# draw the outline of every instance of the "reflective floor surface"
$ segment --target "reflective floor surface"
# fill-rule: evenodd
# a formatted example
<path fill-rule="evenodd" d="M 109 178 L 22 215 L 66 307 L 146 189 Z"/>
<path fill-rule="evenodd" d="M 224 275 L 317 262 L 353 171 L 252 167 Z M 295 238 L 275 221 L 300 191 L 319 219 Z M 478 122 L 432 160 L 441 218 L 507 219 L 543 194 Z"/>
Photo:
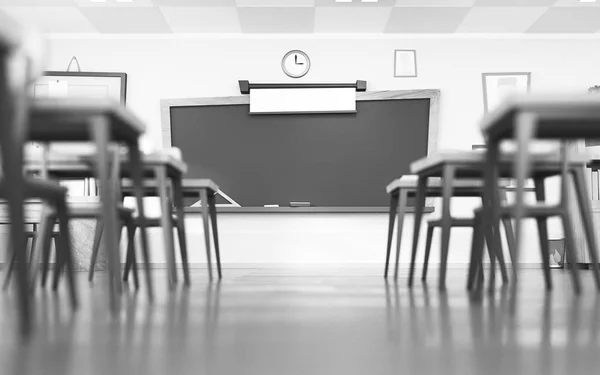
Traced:
<path fill-rule="evenodd" d="M 482 300 L 472 300 L 465 292 L 466 270 L 449 269 L 447 292 L 437 291 L 436 273 L 432 271 L 429 288 L 419 282 L 411 289 L 407 289 L 405 273 L 397 283 L 383 281 L 380 268 L 333 268 L 271 268 L 225 269 L 223 282 L 209 284 L 204 271 L 193 271 L 191 290 L 181 286 L 168 293 L 165 271 L 155 271 L 156 301 L 150 306 L 143 292 L 125 291 L 121 316 L 110 318 L 105 275 L 100 273 L 91 287 L 87 282 L 85 273 L 78 273 L 81 304 L 79 311 L 73 314 L 69 309 L 65 292 L 36 291 L 36 334 L 29 343 L 21 343 L 15 329 L 15 299 L 12 291 L 0 293 L 0 374 L 258 374 L 263 375 L 310 374 L 600 374 L 600 296 L 595 290 L 590 271 L 583 271 L 584 291 L 581 297 L 572 296 L 569 275 L 563 270 L 552 271 L 556 289 L 551 294 L 544 291 L 541 270 L 524 270 L 520 273 L 518 297 L 512 300 L 510 291 L 499 287 L 493 296 L 484 295 Z"/>

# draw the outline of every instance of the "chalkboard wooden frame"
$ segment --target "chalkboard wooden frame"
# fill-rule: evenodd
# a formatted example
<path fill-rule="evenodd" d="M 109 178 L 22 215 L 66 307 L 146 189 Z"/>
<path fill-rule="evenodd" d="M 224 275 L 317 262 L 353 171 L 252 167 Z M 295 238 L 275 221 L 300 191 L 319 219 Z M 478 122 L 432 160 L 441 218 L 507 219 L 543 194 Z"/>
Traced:
<path fill-rule="evenodd" d="M 429 99 L 430 101 L 427 155 L 431 155 L 437 151 L 438 141 L 440 101 L 441 90 L 437 89 L 416 89 L 414 90 L 396 90 L 356 92 L 357 101 L 373 101 L 419 99 Z M 160 99 L 161 112 L 162 146 L 165 148 L 172 146 L 171 132 L 171 107 L 236 105 L 249 104 L 249 95 L 242 96 L 218 97 L 196 98 L 168 99 Z M 366 207 L 363 212 L 369 212 L 374 213 L 382 211 L 382 207 Z M 433 200 L 429 197 L 426 201 L 426 212 L 432 212 Z M 330 207 L 323 212 L 356 212 L 352 209 L 349 211 L 345 208 L 339 211 Z M 280 212 L 282 208 L 274 208 L 272 212 Z M 261 211 L 264 212 L 265 208 L 258 207 Z M 239 212 L 239 210 L 231 209 L 235 212 Z M 387 207 L 383 210 L 387 213 Z M 308 210 L 310 213 L 314 210 Z"/>
<path fill-rule="evenodd" d="M 418 90 L 399 90 L 356 92 L 357 101 L 392 100 L 419 99 L 430 99 L 429 125 L 428 134 L 428 146 L 427 155 L 434 153 L 437 149 L 437 145 L 439 124 L 439 111 L 440 89 L 420 89 Z M 173 99 L 163 99 L 160 101 L 161 109 L 162 146 L 166 148 L 172 146 L 171 135 L 171 120 L 170 111 L 171 107 L 196 106 L 235 105 L 245 104 L 249 104 L 249 96 L 244 96 L 219 97 L 199 98 Z"/>

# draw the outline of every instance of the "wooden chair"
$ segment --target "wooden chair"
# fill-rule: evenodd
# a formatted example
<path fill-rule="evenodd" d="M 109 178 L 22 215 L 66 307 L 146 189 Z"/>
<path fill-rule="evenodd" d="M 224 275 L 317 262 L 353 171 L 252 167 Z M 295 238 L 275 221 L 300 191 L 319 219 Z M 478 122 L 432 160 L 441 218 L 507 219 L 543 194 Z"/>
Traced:
<path fill-rule="evenodd" d="M 574 283 L 575 293 L 580 293 L 581 287 L 577 267 L 577 253 L 574 248 L 575 241 L 573 233 L 572 220 L 571 216 L 573 212 L 569 209 L 568 187 L 569 177 L 573 182 L 577 200 L 585 231 L 590 245 L 588 251 L 595 252 L 590 212 L 587 208 L 589 197 L 586 187 L 585 172 L 585 166 L 588 161 L 587 155 L 575 155 L 563 158 L 561 165 L 560 202 L 556 205 L 548 205 L 545 201 L 545 195 L 544 182 L 542 178 L 534 177 L 537 203 L 533 205 L 523 205 L 521 218 L 534 218 L 539 222 L 545 221 L 551 217 L 559 217 L 564 225 L 566 262 L 571 264 L 570 268 Z M 547 290 L 552 290 L 552 282 L 549 270 L 549 250 L 547 240 L 541 243 L 542 257 L 546 286 Z M 516 207 L 519 203 L 509 204 L 503 202 L 497 209 L 496 215 L 503 219 L 514 219 Z M 476 249 L 473 267 L 477 267 L 480 263 L 482 248 L 479 242 Z M 598 284 L 598 272 L 592 267 L 595 279 Z M 531 168 L 534 176 L 536 171 L 536 164 L 534 161 Z M 559 161 L 560 155 L 553 155 L 554 163 Z M 513 253 L 513 262 L 518 261 L 518 257 Z M 515 272 L 517 267 L 512 267 Z M 475 277 L 473 272 L 472 277 Z"/>
<path fill-rule="evenodd" d="M 449 244 L 452 219 L 450 213 L 450 205 L 456 180 L 477 178 L 482 180 L 484 173 L 485 153 L 476 151 L 440 153 L 414 162 L 411 166 L 411 171 L 419 176 L 419 181 L 417 191 L 415 222 L 411 260 L 411 269 L 409 279 L 409 286 L 414 270 L 422 211 L 421 207 L 425 200 L 426 190 L 426 183 L 429 178 L 442 178 L 443 191 L 441 224 L 442 234 L 442 262 L 440 272 L 440 288 L 444 289 Z M 545 200 L 544 179 L 561 174 L 561 160 L 556 153 L 538 153 L 532 157 L 532 174 L 536 187 L 536 196 L 538 200 Z M 514 251 L 516 244 L 510 219 L 505 217 L 498 217 L 491 226 L 485 227 L 492 244 L 500 244 L 499 239 L 491 240 L 500 233 L 499 224 L 501 220 L 505 227 L 509 227 L 507 234 L 511 259 L 515 260 Z M 506 179 L 512 176 L 512 155 L 507 154 L 500 160 L 498 165 L 500 178 Z M 541 243 L 542 254 L 548 254 L 547 231 L 547 219 L 539 216 L 537 221 L 539 231 L 546 240 Z M 506 202 L 500 180 L 496 180 L 493 190 L 499 202 Z M 569 168 L 575 170 L 581 166 L 585 156 L 573 160 L 569 164 Z M 549 264 L 544 263 L 544 271 L 547 282 L 547 288 L 551 287 L 549 281 Z M 493 251 L 499 259 L 503 258 L 501 247 L 494 246 Z M 494 257 L 492 257 L 492 272 L 490 279 L 490 286 L 494 285 L 495 280 L 493 271 L 495 267 Z M 501 268 L 503 281 L 506 281 L 506 270 Z M 548 256 L 543 256 L 544 262 L 548 262 Z"/>
<path fill-rule="evenodd" d="M 529 211 L 524 201 L 524 190 L 525 181 L 533 170 L 529 147 L 534 139 L 556 140 L 599 139 L 600 134 L 600 98 L 596 95 L 531 95 L 517 95 L 510 97 L 485 116 L 481 122 L 481 130 L 486 140 L 486 199 L 484 199 L 484 219 L 486 228 L 494 224 L 502 214 L 503 209 L 497 200 L 493 188 L 499 177 L 498 167 L 501 156 L 500 145 L 504 140 L 515 140 L 516 150 L 512 162 L 516 184 L 515 204 L 510 207 L 515 225 L 515 235 L 517 246 L 515 254 L 516 259 L 513 269 L 515 277 L 514 287 L 516 287 L 520 239 L 522 235 L 522 219 L 532 213 L 537 213 L 541 207 L 538 206 Z M 575 189 L 580 197 L 578 201 L 585 229 L 596 287 L 600 290 L 600 272 L 598 263 L 597 244 L 590 214 L 590 206 L 585 186 L 585 176 L 578 172 L 577 183 L 580 187 Z M 581 287 L 577 267 L 570 267 L 575 292 L 579 294 Z M 562 192 L 563 205 L 568 207 L 568 192 L 565 188 Z M 570 215 L 564 214 L 565 227 L 571 228 Z M 563 187 L 566 187 L 566 159 L 564 161 Z M 573 262 L 577 261 L 575 251 L 567 255 Z M 567 243 L 567 249 L 574 245 Z"/>
<path fill-rule="evenodd" d="M 391 198 L 390 202 L 388 236 L 384 277 L 387 277 L 388 273 L 392 238 L 396 216 L 398 217 L 397 241 L 396 246 L 396 257 L 394 278 L 397 280 L 399 255 L 401 244 L 404 217 L 407 211 L 408 199 L 413 198 L 417 195 L 418 187 L 418 175 L 407 175 L 395 180 L 385 188 Z M 453 180 L 453 197 L 469 197 L 482 198 L 484 186 L 482 180 L 474 179 Z M 425 194 L 427 198 L 442 196 L 442 179 L 434 177 L 428 179 Z M 509 220 L 505 224 L 510 247 L 512 244 L 512 230 Z M 452 226 L 464 226 L 463 219 L 451 219 Z M 427 270 L 427 261 L 423 270 L 422 280 L 426 280 Z M 433 232 L 428 233 L 428 243 L 430 243 Z M 409 279 L 409 285 L 412 285 L 412 272 Z M 437 226 L 441 226 L 441 221 L 437 221 Z M 426 259 L 428 259 L 429 252 L 426 252 Z"/>
<path fill-rule="evenodd" d="M 183 179 L 181 187 L 181 197 L 200 199 L 202 203 L 201 209 L 204 227 L 206 253 L 208 265 L 209 280 L 213 280 L 212 270 L 210 235 L 209 220 L 212 225 L 213 239 L 214 243 L 218 278 L 222 278 L 220 251 L 218 235 L 217 218 L 216 201 L 215 196 L 220 188 L 212 181 L 208 179 Z M 185 233 L 179 229 L 183 227 L 182 222 L 185 219 L 183 211 L 176 208 L 172 214 L 170 219 L 174 228 L 178 228 L 180 246 L 185 242 Z M 129 271 L 133 265 L 134 255 L 130 255 L 128 250 L 127 261 L 125 267 L 124 280 L 127 280 Z M 145 194 L 156 194 L 157 190 L 156 183 L 147 183 L 144 188 Z M 153 220 L 147 220 L 148 225 L 153 226 L 161 226 L 161 219 L 155 219 Z M 125 195 L 131 188 L 130 182 L 124 180 L 122 188 Z M 184 258 L 182 253 L 182 259 L 184 270 L 189 268 L 187 261 L 187 254 Z"/>
<path fill-rule="evenodd" d="M 72 307 L 77 307 L 77 301 L 74 277 L 73 278 L 67 211 L 65 201 L 66 191 L 58 186 L 44 181 L 25 179 L 23 175 L 23 148 L 28 136 L 29 124 L 29 87 L 41 73 L 42 52 L 40 39 L 0 11 L 0 147 L 3 175 L 0 184 L 0 196 L 8 201 L 11 223 L 10 239 L 15 256 L 15 268 L 21 333 L 26 336 L 31 332 L 32 312 L 30 302 L 28 269 L 25 255 L 26 237 L 23 225 L 24 221 L 23 204 L 26 198 L 42 198 L 56 205 L 60 223 L 65 252 L 60 257 L 67 268 Z"/>

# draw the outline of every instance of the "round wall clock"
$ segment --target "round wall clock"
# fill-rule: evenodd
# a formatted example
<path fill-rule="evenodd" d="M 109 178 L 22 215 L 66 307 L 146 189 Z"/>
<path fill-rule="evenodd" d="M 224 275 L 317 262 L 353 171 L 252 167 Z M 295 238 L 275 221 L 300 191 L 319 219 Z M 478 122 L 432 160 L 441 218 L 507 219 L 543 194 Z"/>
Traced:
<path fill-rule="evenodd" d="M 310 69 L 310 60 L 306 53 L 302 51 L 298 50 L 292 50 L 287 53 L 283 58 L 281 63 L 284 73 L 290 77 L 295 78 L 299 78 L 307 74 Z"/>

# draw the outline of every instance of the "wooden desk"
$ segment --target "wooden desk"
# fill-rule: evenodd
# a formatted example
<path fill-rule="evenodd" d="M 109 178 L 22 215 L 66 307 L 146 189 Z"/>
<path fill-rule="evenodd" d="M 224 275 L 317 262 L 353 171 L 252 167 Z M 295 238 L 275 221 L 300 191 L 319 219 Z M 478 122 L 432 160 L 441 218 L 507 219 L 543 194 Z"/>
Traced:
<path fill-rule="evenodd" d="M 540 95 L 529 95 L 525 96 L 515 96 L 505 101 L 496 109 L 487 114 L 482 120 L 481 129 L 487 141 L 486 182 L 486 204 L 486 222 L 490 223 L 498 217 L 498 207 L 492 188 L 498 176 L 497 166 L 500 144 L 503 140 L 516 139 L 516 149 L 514 167 L 516 181 L 515 210 L 514 214 L 517 249 L 513 266 L 515 273 L 518 268 L 519 242 L 522 235 L 522 219 L 525 213 L 524 198 L 524 184 L 530 170 L 530 157 L 527 146 L 534 139 L 576 140 L 583 138 L 600 138 L 600 98 L 592 95 L 548 96 Z M 588 234 L 588 245 L 595 250 L 589 253 L 594 267 L 598 267 L 597 243 L 590 220 L 582 220 Z M 589 200 L 580 198 L 580 210 L 585 216 L 591 212 Z M 563 194 L 567 194 L 569 189 L 564 189 Z M 572 228 L 571 222 L 564 223 Z M 581 185 L 586 181 L 580 181 Z"/>
<path fill-rule="evenodd" d="M 76 142 L 94 142 L 97 147 L 96 161 L 97 177 L 101 185 L 101 199 L 107 204 L 103 204 L 103 220 L 107 223 L 104 243 L 108 260 L 110 279 L 110 304 L 112 313 L 117 313 L 120 306 L 120 299 L 116 296 L 122 292 L 119 257 L 114 250 L 118 248 L 117 231 L 116 197 L 109 181 L 109 145 L 113 143 L 125 145 L 128 149 L 132 167 L 132 175 L 136 189 L 136 197 L 140 216 L 144 217 L 142 186 L 142 164 L 139 146 L 139 138 L 145 130 L 144 125 L 133 115 L 118 103 L 109 100 L 97 99 L 42 99 L 33 101 L 31 110 L 29 140 L 44 143 L 69 141 Z M 142 220 L 140 231 L 145 270 L 148 298 L 153 299 L 147 232 Z"/>
<path fill-rule="evenodd" d="M 164 245 L 168 267 L 169 276 L 168 280 L 170 288 L 177 280 L 174 249 L 174 241 L 171 220 L 167 215 L 171 212 L 172 199 L 170 198 L 168 181 L 171 181 L 173 189 L 173 199 L 178 216 L 183 217 L 184 210 L 181 183 L 183 176 L 187 171 L 187 165 L 183 161 L 165 153 L 142 154 L 143 174 L 143 196 L 151 195 L 159 197 L 161 202 L 161 226 L 163 230 Z M 62 180 L 94 177 L 93 164 L 93 155 L 74 156 L 65 154 L 51 153 L 46 161 L 46 169 L 49 176 Z M 190 285 L 189 272 L 187 265 L 187 253 L 185 224 L 183 220 L 177 223 L 181 254 L 184 265 L 184 280 L 186 285 Z M 132 164 L 129 160 L 121 158 L 120 174 L 121 178 L 132 178 Z M 27 161 L 25 169 L 30 172 L 35 172 L 43 168 L 43 161 L 39 158 L 31 158 Z M 135 190 L 130 183 L 130 189 L 121 191 L 126 195 L 135 195 Z M 147 187 L 150 183 L 156 188 L 149 194 Z"/>

